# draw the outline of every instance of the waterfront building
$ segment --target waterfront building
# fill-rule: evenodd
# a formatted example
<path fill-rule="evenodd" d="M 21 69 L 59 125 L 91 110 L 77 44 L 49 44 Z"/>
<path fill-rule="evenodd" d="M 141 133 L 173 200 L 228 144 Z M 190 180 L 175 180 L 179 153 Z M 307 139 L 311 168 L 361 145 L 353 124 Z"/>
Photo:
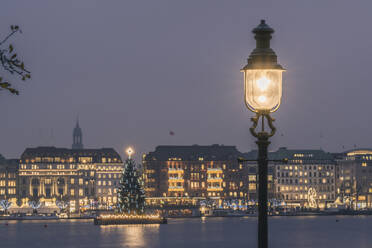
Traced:
<path fill-rule="evenodd" d="M 120 181 L 124 168 L 123 162 L 117 152 L 113 149 L 107 149 L 104 153 L 104 155 L 101 160 L 96 162 L 96 193 L 97 199 L 99 204 L 105 207 L 116 207 L 117 203 L 118 203 L 117 194 Z"/>
<path fill-rule="evenodd" d="M 82 138 L 82 133 L 78 123 L 73 132 L 73 142 L 72 149 L 48 147 L 27 148 L 21 156 L 19 164 L 19 197 L 23 205 L 27 205 L 30 200 L 36 200 L 41 202 L 44 207 L 55 207 L 56 201 L 68 201 L 70 210 L 72 212 L 100 206 L 107 207 L 113 206 L 117 203 L 116 190 L 123 168 L 123 163 L 118 153 L 113 148 L 91 149 L 83 149 Z"/>
<path fill-rule="evenodd" d="M 245 191 L 246 189 L 246 194 L 247 200 L 251 205 L 256 203 L 258 200 L 258 173 L 257 162 L 248 161 L 250 162 L 243 162 L 243 166 L 244 170 L 242 171 L 243 175 L 242 175 L 245 179 L 244 183 L 246 186 Z M 276 199 L 275 188 L 274 166 L 272 163 L 268 163 L 268 199 L 270 203 L 272 200 Z M 257 159 L 257 151 L 253 151 L 246 154 L 245 153 L 245 157 L 251 159 Z"/>
<path fill-rule="evenodd" d="M 284 201 L 287 205 L 295 207 L 316 208 L 325 208 L 335 201 L 336 197 L 335 183 L 335 161 L 333 155 L 322 150 L 292 150 L 284 148 L 281 148 L 274 152 L 271 152 L 269 156 L 271 160 L 276 160 L 270 162 L 274 168 L 274 179 L 276 199 Z M 278 161 L 285 159 L 289 161 L 286 164 Z"/>
<path fill-rule="evenodd" d="M 22 155 L 20 160 L 19 175 L 19 184 L 20 197 L 25 204 L 31 199 L 38 198 L 47 206 L 53 205 L 57 199 L 68 200 L 70 204 L 70 210 L 73 212 L 81 208 L 88 208 L 97 201 L 102 204 L 107 205 L 113 205 L 116 201 L 114 194 L 117 183 L 117 179 L 122 172 L 123 167 L 121 159 L 117 152 L 113 148 L 91 149 L 80 149 L 82 150 L 50 147 L 39 147 L 35 148 L 27 148 Z"/>
<path fill-rule="evenodd" d="M 244 198 L 246 195 L 246 187 L 243 169 L 243 165 L 238 163 L 237 158 L 242 154 L 233 146 L 216 145 L 206 146 L 193 145 L 191 146 L 157 146 L 154 151 L 144 155 L 143 160 L 145 189 L 147 198 L 161 197 L 178 200 L 191 197 L 223 199 L 234 198 Z"/>
<path fill-rule="evenodd" d="M 339 197 L 339 202 L 355 209 L 368 208 L 372 208 L 372 149 L 366 148 L 360 148 L 347 151 L 337 154 L 336 181 L 337 193 Z"/>
<path fill-rule="evenodd" d="M 12 202 L 12 206 L 17 204 L 18 182 L 17 175 L 18 177 L 18 160 L 16 159 L 5 159 L 0 153 L 0 200 L 6 200 L 10 202 Z"/>
<path fill-rule="evenodd" d="M 147 196 L 151 198 L 164 198 L 168 200 L 173 197 L 175 201 L 181 201 L 182 197 L 197 198 L 195 197 L 218 199 L 220 204 L 227 200 L 236 200 L 240 203 L 255 204 L 257 199 L 258 172 L 256 158 L 257 160 L 257 150 L 242 154 L 233 146 L 222 146 L 218 145 L 204 146 L 193 145 L 195 146 L 158 146 L 154 151 L 145 155 L 143 159 L 145 188 Z M 335 161 L 333 155 L 320 150 L 292 150 L 281 148 L 276 151 L 269 152 L 268 181 L 268 197 L 270 202 L 281 202 L 290 207 L 324 208 L 336 199 L 335 190 Z M 249 160 L 244 162 L 238 162 L 238 156 Z"/>

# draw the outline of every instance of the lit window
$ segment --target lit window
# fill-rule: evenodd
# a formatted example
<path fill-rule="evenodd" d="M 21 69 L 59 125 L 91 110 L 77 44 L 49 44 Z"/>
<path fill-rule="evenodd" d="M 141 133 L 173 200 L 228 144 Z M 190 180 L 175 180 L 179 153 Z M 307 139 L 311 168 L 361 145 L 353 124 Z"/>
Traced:
<path fill-rule="evenodd" d="M 8 186 L 12 186 L 15 187 L 16 186 L 16 182 L 14 181 L 8 181 Z"/>
<path fill-rule="evenodd" d="M 83 189 L 79 189 L 79 196 L 83 196 Z"/>
<path fill-rule="evenodd" d="M 81 178 L 79 178 L 79 185 L 83 185 L 83 179 Z"/>
<path fill-rule="evenodd" d="M 249 181 L 256 181 L 256 175 L 249 175 Z"/>
<path fill-rule="evenodd" d="M 8 190 L 8 194 L 13 194 L 11 195 L 16 194 L 16 189 L 14 188 L 9 188 Z"/>
<path fill-rule="evenodd" d="M 74 196 L 75 192 L 74 194 L 74 189 L 71 189 L 70 191 L 70 195 L 73 196 Z"/>
<path fill-rule="evenodd" d="M 79 157 L 79 162 L 84 163 L 91 163 L 92 161 L 92 157 Z"/>
<path fill-rule="evenodd" d="M 254 183 L 249 183 L 249 185 L 248 189 L 251 190 L 256 190 L 256 184 Z"/>

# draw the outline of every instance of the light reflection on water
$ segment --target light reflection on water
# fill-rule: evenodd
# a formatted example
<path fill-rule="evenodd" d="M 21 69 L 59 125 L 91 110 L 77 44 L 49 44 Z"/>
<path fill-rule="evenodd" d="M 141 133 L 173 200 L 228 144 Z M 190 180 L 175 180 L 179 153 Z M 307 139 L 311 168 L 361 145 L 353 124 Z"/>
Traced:
<path fill-rule="evenodd" d="M 0 248 L 18 248 L 22 247 L 33 248 L 63 248 L 67 247 L 78 248 L 173 248 L 199 248 L 256 247 L 257 218 L 236 218 L 170 219 L 167 225 L 132 225 L 114 226 L 95 226 L 91 220 L 15 221 L 0 221 Z M 334 247 L 341 248 L 372 248 L 372 216 L 326 216 L 322 217 L 269 217 L 269 248 L 330 248 Z"/>
<path fill-rule="evenodd" d="M 146 239 L 145 234 L 153 233 L 154 236 L 158 234 L 159 230 L 159 224 L 151 224 L 149 225 L 117 225 L 119 226 L 114 225 L 100 226 L 100 230 L 103 235 L 109 235 L 113 233 L 117 233 L 119 241 L 123 247 L 147 247 L 150 245 L 148 242 L 153 240 Z"/>

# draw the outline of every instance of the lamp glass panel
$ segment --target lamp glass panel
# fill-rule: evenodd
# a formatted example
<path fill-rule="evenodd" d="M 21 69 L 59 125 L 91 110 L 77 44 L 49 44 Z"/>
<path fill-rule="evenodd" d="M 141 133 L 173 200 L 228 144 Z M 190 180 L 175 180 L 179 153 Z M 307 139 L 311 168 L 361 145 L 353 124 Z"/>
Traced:
<path fill-rule="evenodd" d="M 283 70 L 266 70 L 248 70 L 244 71 L 245 89 L 245 101 L 247 106 L 251 111 L 255 112 L 264 111 L 268 111 L 273 112 L 277 110 L 280 105 L 282 93 L 282 74 Z"/>

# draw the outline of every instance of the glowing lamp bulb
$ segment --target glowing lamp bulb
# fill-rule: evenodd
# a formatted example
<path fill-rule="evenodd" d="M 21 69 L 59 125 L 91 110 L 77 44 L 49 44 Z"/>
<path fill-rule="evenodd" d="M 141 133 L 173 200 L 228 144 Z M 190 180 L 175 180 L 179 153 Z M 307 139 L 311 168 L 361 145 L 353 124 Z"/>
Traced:
<path fill-rule="evenodd" d="M 282 92 L 282 75 L 283 69 L 245 69 L 244 72 L 245 101 L 247 107 L 254 112 L 266 111 L 271 112 L 275 112 L 279 108 L 281 100 Z"/>
<path fill-rule="evenodd" d="M 258 99 L 259 102 L 264 103 L 265 103 L 267 98 L 264 96 L 259 96 Z"/>
<path fill-rule="evenodd" d="M 257 80 L 258 87 L 263 91 L 265 91 L 268 87 L 270 83 L 270 80 L 269 79 L 265 77 L 261 77 L 261 78 Z"/>

